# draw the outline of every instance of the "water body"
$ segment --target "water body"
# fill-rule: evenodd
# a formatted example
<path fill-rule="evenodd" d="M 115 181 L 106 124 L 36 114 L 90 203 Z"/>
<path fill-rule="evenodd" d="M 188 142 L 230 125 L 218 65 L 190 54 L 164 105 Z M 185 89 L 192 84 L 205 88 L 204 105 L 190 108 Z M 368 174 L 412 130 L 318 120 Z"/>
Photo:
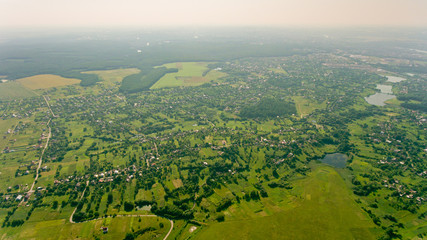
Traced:
<path fill-rule="evenodd" d="M 385 105 L 385 101 L 395 98 L 395 95 L 392 94 L 392 86 L 388 85 L 384 85 L 378 84 L 377 87 L 381 92 L 380 93 L 376 93 L 373 95 L 364 98 L 370 104 L 372 104 L 378 106 L 383 106 Z"/>
<path fill-rule="evenodd" d="M 384 85 L 378 84 L 376 88 L 380 90 L 382 92 L 380 93 L 389 94 L 393 94 L 392 90 L 392 86 L 390 85 Z"/>
<path fill-rule="evenodd" d="M 403 81 L 407 80 L 406 79 L 401 77 L 391 76 L 385 76 L 388 78 L 387 82 L 397 83 Z"/>
<path fill-rule="evenodd" d="M 343 168 L 346 166 L 346 162 L 348 158 L 345 154 L 338 153 L 334 153 L 332 154 L 328 154 L 322 159 L 320 159 L 320 161 L 336 168 Z"/>

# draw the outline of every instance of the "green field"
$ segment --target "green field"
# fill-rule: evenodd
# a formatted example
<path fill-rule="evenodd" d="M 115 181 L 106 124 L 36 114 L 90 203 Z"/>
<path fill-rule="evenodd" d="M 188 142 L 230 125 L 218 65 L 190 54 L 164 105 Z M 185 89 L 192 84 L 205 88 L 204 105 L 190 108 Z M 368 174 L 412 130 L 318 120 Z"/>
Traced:
<path fill-rule="evenodd" d="M 99 76 L 103 81 L 103 83 L 107 86 L 113 86 L 118 83 L 120 83 L 123 79 L 125 77 L 132 74 L 136 74 L 140 72 L 140 70 L 135 68 L 129 68 L 125 69 L 119 69 L 109 70 L 91 71 L 83 72 L 81 73 L 88 74 L 95 74 Z"/>
<path fill-rule="evenodd" d="M 243 220 L 238 220 L 213 224 L 203 229 L 197 237 L 197 239 L 375 239 L 376 235 L 376 231 L 375 226 L 367 214 L 360 209 L 350 194 L 350 190 L 346 186 L 344 181 L 336 171 L 329 167 L 319 166 L 310 174 L 308 178 L 295 182 L 294 192 L 297 197 L 295 201 L 296 207 L 289 210 L 282 210 L 269 216 Z"/>
<path fill-rule="evenodd" d="M 23 98 L 32 97 L 36 96 L 36 94 L 30 90 L 26 88 L 20 84 L 16 82 L 8 82 L 4 83 L 0 83 L 0 100 L 7 100 Z"/>
<path fill-rule="evenodd" d="M 153 229 L 141 235 L 139 235 L 137 239 L 162 239 L 170 229 L 170 225 L 169 221 L 163 218 L 153 217 L 117 217 L 113 218 L 108 218 L 96 220 L 83 223 L 77 223 L 75 224 L 69 223 L 67 219 L 49 220 L 32 220 L 32 218 L 20 228 L 12 228 L 0 229 L 1 239 L 93 239 L 97 238 L 108 239 L 124 239 L 127 232 L 137 231 L 145 228 L 152 227 Z M 108 227 L 108 233 L 102 233 L 101 227 Z M 160 223 L 162 223 L 164 227 L 159 227 Z"/>
<path fill-rule="evenodd" d="M 315 110 L 317 109 L 321 109 L 326 107 L 326 103 L 324 102 L 320 104 L 313 101 L 302 96 L 294 96 L 293 99 L 295 101 L 295 105 L 299 116 L 303 117 L 311 113 Z"/>
<path fill-rule="evenodd" d="M 169 73 L 164 76 L 151 87 L 151 89 L 156 89 L 168 87 L 191 86 L 197 86 L 208 82 L 217 80 L 222 77 L 226 76 L 226 74 L 215 70 L 211 70 L 207 67 L 209 63 L 199 62 L 184 62 L 180 63 L 171 63 L 162 65 L 163 67 L 172 68 L 177 68 L 179 71 L 176 73 Z"/>

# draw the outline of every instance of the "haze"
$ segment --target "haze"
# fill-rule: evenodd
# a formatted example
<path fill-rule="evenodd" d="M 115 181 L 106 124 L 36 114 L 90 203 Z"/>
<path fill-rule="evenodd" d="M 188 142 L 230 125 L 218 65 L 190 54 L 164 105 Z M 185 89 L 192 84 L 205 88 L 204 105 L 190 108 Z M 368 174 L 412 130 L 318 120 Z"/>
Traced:
<path fill-rule="evenodd" d="M 0 6 L 2 10 L 0 17 L 0 27 L 80 27 L 117 26 L 144 26 L 148 27 L 163 26 L 310 26 L 340 27 L 345 26 L 411 26 L 416 27 L 427 26 L 427 1 L 423 0 L 326 0 L 322 1 L 314 0 L 219 0 L 183 0 L 179 1 L 163 0 L 151 1 L 129 0 L 125 1 L 111 0 L 76 0 L 72 1 L 58 0 L 0 0 Z"/>

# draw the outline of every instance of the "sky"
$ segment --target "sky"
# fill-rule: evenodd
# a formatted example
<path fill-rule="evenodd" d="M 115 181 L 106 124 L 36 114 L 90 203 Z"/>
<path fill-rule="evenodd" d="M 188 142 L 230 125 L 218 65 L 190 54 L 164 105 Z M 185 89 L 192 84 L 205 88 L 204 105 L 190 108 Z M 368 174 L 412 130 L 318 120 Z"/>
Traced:
<path fill-rule="evenodd" d="M 309 27 L 384 26 L 427 27 L 427 0 L 149 0 L 9 0 L 0 0 L 0 27 L 6 28 L 25 27 L 113 27 L 117 26 L 144 27 L 205 26 L 266 26 L 289 27 Z"/>

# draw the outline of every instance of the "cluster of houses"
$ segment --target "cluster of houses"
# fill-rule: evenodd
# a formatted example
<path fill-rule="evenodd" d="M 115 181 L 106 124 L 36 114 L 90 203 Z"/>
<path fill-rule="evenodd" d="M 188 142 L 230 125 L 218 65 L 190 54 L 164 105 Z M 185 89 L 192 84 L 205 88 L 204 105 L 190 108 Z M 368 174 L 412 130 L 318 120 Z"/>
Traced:
<path fill-rule="evenodd" d="M 427 199 L 425 199 L 417 193 L 418 192 L 412 189 L 408 189 L 405 185 L 400 183 L 399 180 L 395 179 L 391 179 L 393 180 L 383 180 L 384 187 L 389 189 L 393 189 L 397 191 L 400 197 L 405 197 L 409 199 L 411 199 L 415 198 L 417 202 L 421 203 L 425 201 Z"/>

